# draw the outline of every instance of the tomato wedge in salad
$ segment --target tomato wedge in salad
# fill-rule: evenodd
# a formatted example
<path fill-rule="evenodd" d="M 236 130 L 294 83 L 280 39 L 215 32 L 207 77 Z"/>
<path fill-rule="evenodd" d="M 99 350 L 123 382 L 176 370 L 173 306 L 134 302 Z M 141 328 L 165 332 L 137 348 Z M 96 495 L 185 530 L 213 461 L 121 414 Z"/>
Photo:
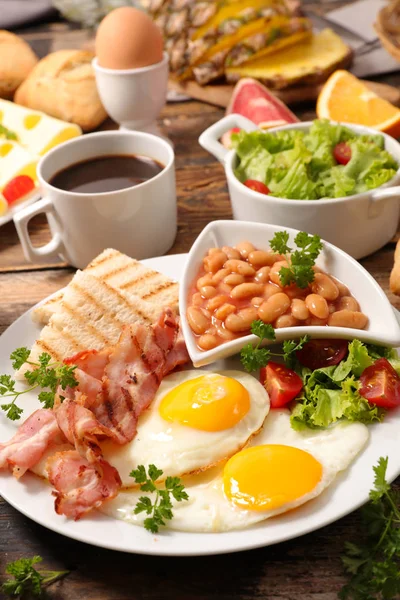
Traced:
<path fill-rule="evenodd" d="M 324 339 L 316 339 L 308 342 L 302 347 L 302 349 L 296 352 L 296 357 L 302 365 L 314 370 L 339 364 L 343 358 L 347 355 L 348 349 L 348 342 L 345 340 L 338 340 L 332 339 L 328 340 Z"/>
<path fill-rule="evenodd" d="M 336 144 L 333 150 L 333 155 L 338 164 L 347 165 L 350 160 L 352 155 L 350 146 L 346 142 L 343 142 Z"/>
<path fill-rule="evenodd" d="M 260 380 L 270 397 L 271 408 L 279 408 L 284 406 L 293 400 L 299 393 L 303 386 L 302 379 L 298 376 L 296 372 L 279 363 L 269 362 L 267 366 L 261 369 L 260 374 Z"/>
<path fill-rule="evenodd" d="M 257 180 L 249 179 L 245 181 L 244 180 L 244 185 L 254 191 L 267 195 L 270 193 L 270 189 L 262 182 L 261 182 Z"/>
<path fill-rule="evenodd" d="M 391 364 L 386 358 L 379 358 L 375 363 L 364 370 L 360 377 L 361 386 L 359 390 L 360 395 L 369 401 L 368 402 L 387 409 L 394 408 L 400 405 L 400 378 Z"/>

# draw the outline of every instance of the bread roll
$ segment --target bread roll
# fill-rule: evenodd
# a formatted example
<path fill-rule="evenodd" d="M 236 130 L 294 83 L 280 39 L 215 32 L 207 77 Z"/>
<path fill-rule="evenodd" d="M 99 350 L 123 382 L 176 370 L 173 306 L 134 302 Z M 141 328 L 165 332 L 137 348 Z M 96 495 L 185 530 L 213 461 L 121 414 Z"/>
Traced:
<path fill-rule="evenodd" d="M 93 130 L 104 121 L 107 115 L 98 96 L 94 73 L 91 62 L 94 55 L 90 52 L 78 50 L 60 50 L 50 54 L 41 60 L 18 89 L 14 99 L 17 103 L 33 109 L 39 110 L 59 119 L 77 124 L 85 131 Z"/>
<path fill-rule="evenodd" d="M 397 243 L 394 255 L 394 264 L 390 276 L 390 288 L 393 293 L 400 296 L 400 239 Z"/>
<path fill-rule="evenodd" d="M 0 97 L 5 98 L 11 97 L 20 84 L 24 81 L 37 63 L 38 59 L 28 44 L 23 39 L 12 33 L 5 30 L 0 30 Z"/>

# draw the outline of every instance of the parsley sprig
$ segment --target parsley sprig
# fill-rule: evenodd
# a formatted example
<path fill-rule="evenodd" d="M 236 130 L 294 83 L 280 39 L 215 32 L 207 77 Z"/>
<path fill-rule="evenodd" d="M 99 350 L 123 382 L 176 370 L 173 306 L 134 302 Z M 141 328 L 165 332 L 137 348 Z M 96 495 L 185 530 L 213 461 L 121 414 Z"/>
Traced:
<path fill-rule="evenodd" d="M 13 131 L 4 126 L 5 125 L 0 124 L 0 138 L 4 138 L 8 140 L 11 140 L 18 141 L 18 137 L 16 133 Z"/>
<path fill-rule="evenodd" d="M 163 471 L 159 469 L 152 463 L 148 469 L 148 476 L 144 466 L 140 465 L 135 469 L 131 471 L 130 476 L 134 478 L 136 483 L 140 483 L 140 489 L 146 492 L 155 493 L 154 503 L 149 496 L 144 496 L 140 497 L 134 510 L 135 515 L 144 512 L 149 516 L 144 521 L 144 527 L 149 531 L 153 533 L 158 533 L 160 526 L 165 526 L 165 520 L 171 520 L 173 516 L 172 507 L 171 496 L 177 501 L 188 500 L 188 494 L 184 491 L 184 487 L 179 477 L 167 477 L 165 481 L 165 489 L 156 488 L 155 482 L 162 476 Z"/>
<path fill-rule="evenodd" d="M 283 343 L 283 352 L 273 352 L 268 348 L 264 347 L 260 347 L 261 343 L 265 340 L 275 341 L 276 337 L 274 329 L 271 324 L 267 324 L 260 320 L 254 320 L 251 326 L 251 332 L 259 338 L 257 345 L 253 347 L 251 343 L 243 347 L 240 355 L 242 364 L 247 372 L 251 372 L 266 366 L 272 357 L 282 357 L 287 367 L 292 368 L 295 360 L 295 353 L 303 347 L 309 340 L 309 336 L 304 336 L 297 341 L 291 340 L 285 340 Z"/>
<path fill-rule="evenodd" d="M 54 400 L 56 391 L 59 386 L 64 390 L 68 387 L 76 387 L 78 383 L 74 375 L 75 365 L 71 366 L 56 362 L 51 362 L 51 356 L 47 353 L 42 353 L 39 357 L 37 363 L 29 360 L 30 350 L 24 346 L 15 350 L 10 356 L 14 370 L 18 370 L 22 365 L 26 363 L 35 367 L 35 369 L 25 371 L 24 376 L 30 387 L 19 391 L 15 388 L 16 382 L 11 375 L 0 375 L 0 396 L 6 398 L 11 398 L 10 402 L 0 406 L 6 412 L 6 416 L 11 420 L 19 420 L 23 411 L 21 407 L 17 405 L 17 401 L 20 396 L 37 388 L 45 388 L 38 394 L 38 398 L 45 408 L 52 408 L 54 404 Z"/>
<path fill-rule="evenodd" d="M 271 249 L 276 252 L 285 255 L 289 267 L 282 267 L 279 272 L 279 276 L 283 287 L 294 283 L 300 288 L 306 288 L 314 279 L 314 272 L 313 267 L 316 259 L 322 249 L 322 245 L 321 238 L 317 235 L 311 235 L 305 232 L 299 232 L 295 237 L 294 241 L 298 249 L 294 250 L 288 245 L 289 235 L 287 231 L 276 232 L 270 243 Z"/>
<path fill-rule="evenodd" d="M 26 558 L 22 558 L 10 563 L 6 567 L 6 573 L 12 576 L 5 581 L 1 588 L 4 594 L 10 597 L 26 597 L 28 596 L 42 599 L 44 588 L 69 573 L 69 571 L 56 571 L 46 570 L 36 571 L 34 565 L 42 561 L 41 556 L 35 556 L 30 559 Z"/>
<path fill-rule="evenodd" d="M 347 541 L 345 545 L 345 553 L 342 558 L 346 571 L 352 575 L 351 580 L 342 589 L 339 593 L 340 600 L 362 600 L 391 599 L 400 597 L 400 494 L 391 488 L 386 479 L 388 458 L 381 457 L 378 462 L 373 468 L 375 474 L 374 487 L 370 492 L 370 501 L 362 510 L 362 519 L 365 530 L 365 539 L 358 545 Z"/>

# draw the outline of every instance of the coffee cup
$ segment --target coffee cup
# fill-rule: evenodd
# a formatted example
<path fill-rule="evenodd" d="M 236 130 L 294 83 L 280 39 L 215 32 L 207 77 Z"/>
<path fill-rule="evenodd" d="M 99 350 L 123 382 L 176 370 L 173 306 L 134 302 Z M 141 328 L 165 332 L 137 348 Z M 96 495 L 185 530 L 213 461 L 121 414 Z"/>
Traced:
<path fill-rule="evenodd" d="M 177 229 L 177 212 L 174 161 L 174 153 L 169 144 L 159 137 L 146 133 L 134 131 L 108 131 L 90 134 L 70 140 L 48 152 L 40 161 L 37 168 L 38 178 L 44 198 L 14 215 L 14 220 L 26 259 L 32 262 L 47 262 L 49 258 L 59 257 L 78 268 L 83 268 L 96 256 L 106 248 L 114 248 L 132 257 L 139 259 L 162 255 L 173 245 Z M 158 174 L 136 185 L 113 191 L 87 193 L 57 188 L 52 182 L 56 175 L 69 167 L 94 159 L 124 157 L 148 157 L 162 166 Z M 29 221 L 36 215 L 46 213 L 53 238 L 45 246 L 33 247 L 28 230 Z"/>

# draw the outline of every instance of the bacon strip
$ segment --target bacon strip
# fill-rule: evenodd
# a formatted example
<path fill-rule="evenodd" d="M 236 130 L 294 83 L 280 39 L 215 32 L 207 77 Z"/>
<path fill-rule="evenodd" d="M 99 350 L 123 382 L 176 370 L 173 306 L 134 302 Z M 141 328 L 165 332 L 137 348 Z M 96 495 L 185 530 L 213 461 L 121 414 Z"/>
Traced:
<path fill-rule="evenodd" d="M 92 509 L 97 508 L 106 500 L 114 498 L 118 493 L 121 486 L 121 481 L 117 470 L 105 461 L 101 459 L 94 463 L 90 463 L 73 450 L 64 452 L 58 452 L 49 458 L 46 465 L 50 482 L 57 489 L 53 494 L 55 498 L 55 509 L 57 513 L 77 520 Z"/>
<path fill-rule="evenodd" d="M 64 441 L 63 437 L 59 429 L 55 415 L 53 411 L 48 409 L 39 409 L 34 412 L 20 427 L 12 439 L 7 442 L 0 445 L 0 469 L 8 467 L 13 467 L 13 476 L 20 478 L 25 472 L 36 464 L 41 458 L 51 442 L 59 438 Z"/>
<path fill-rule="evenodd" d="M 55 486 L 56 512 L 77 519 L 93 508 L 97 508 L 105 500 L 115 497 L 122 483 L 117 470 L 104 460 L 99 443 L 99 438 L 107 437 L 119 444 L 125 444 L 134 438 L 139 415 L 151 404 L 163 377 L 177 366 L 190 360 L 180 331 L 179 324 L 172 310 L 168 309 L 163 312 L 158 323 L 152 327 L 138 323 L 124 328 L 117 344 L 113 347 L 100 352 L 92 351 L 82 352 L 64 362 L 78 366 L 74 372 L 79 385 L 75 388 L 59 389 L 53 411 L 42 409 L 33 414 L 19 430 L 11 441 L 0 446 L 0 466 L 15 465 L 14 472 L 18 477 L 40 460 L 50 442 L 58 436 L 65 442 L 65 437 L 76 449 L 59 452 L 49 458 L 46 464 L 50 481 Z"/>
<path fill-rule="evenodd" d="M 119 340 L 110 355 L 103 379 L 103 396 L 98 396 L 96 404 L 91 408 L 98 419 L 102 424 L 112 430 L 121 444 L 129 442 L 134 438 L 138 419 L 142 412 L 149 407 L 163 378 L 178 365 L 186 363 L 189 359 L 186 348 L 179 335 L 179 324 L 171 310 L 167 309 L 161 316 L 159 322 L 151 328 L 139 323 L 124 329 Z"/>
<path fill-rule="evenodd" d="M 76 365 L 79 370 L 83 371 L 96 379 L 101 380 L 104 374 L 104 370 L 108 362 L 108 360 L 111 349 L 108 348 L 101 351 L 93 350 L 88 350 L 82 351 L 69 358 L 65 359 L 64 363 L 68 365 Z"/>

